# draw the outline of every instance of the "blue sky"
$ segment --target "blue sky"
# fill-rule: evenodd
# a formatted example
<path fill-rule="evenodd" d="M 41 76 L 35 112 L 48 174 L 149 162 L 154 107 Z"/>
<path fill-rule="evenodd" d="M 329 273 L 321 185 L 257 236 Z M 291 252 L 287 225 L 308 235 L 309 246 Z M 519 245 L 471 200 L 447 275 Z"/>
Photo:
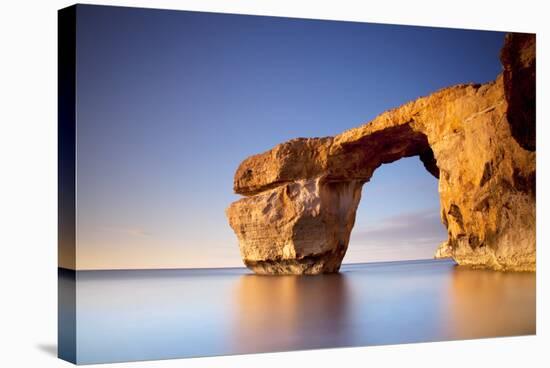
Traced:
<path fill-rule="evenodd" d="M 456 83 L 492 81 L 501 71 L 498 56 L 504 33 L 206 13 L 91 6 L 79 6 L 77 12 L 77 109 L 78 209 L 77 268 L 140 268 L 241 266 L 237 241 L 225 218 L 224 209 L 239 197 L 232 193 L 233 174 L 241 160 L 291 138 L 333 135 L 367 122 L 383 111 Z M 346 262 L 430 257 L 445 233 L 438 216 L 437 180 L 429 175 L 416 157 L 381 167 L 365 187 Z"/>

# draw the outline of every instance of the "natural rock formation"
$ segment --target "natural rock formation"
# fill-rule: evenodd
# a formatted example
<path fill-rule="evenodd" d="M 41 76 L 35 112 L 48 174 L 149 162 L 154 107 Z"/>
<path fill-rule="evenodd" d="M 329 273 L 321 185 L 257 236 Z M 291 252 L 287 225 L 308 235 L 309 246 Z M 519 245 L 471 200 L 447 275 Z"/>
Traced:
<path fill-rule="evenodd" d="M 505 43 L 500 55 L 504 70 L 503 72 L 506 98 L 509 105 L 507 113 L 507 117 L 511 127 L 512 134 L 523 148 L 534 151 L 536 143 L 536 121 L 535 117 L 536 111 L 536 96 L 535 92 L 536 84 L 536 40 L 535 35 L 515 33 L 506 35 Z"/>
<path fill-rule="evenodd" d="M 534 113 L 521 114 L 522 106 L 532 100 L 535 91 L 523 87 L 520 101 L 515 103 L 516 66 L 524 67 L 525 63 L 515 61 L 505 64 L 505 73 L 492 82 L 483 85 L 467 84 L 447 88 L 384 113 L 368 123 L 333 137 L 291 140 L 243 161 L 235 174 L 234 192 L 247 196 L 230 205 L 226 212 L 231 226 L 237 235 L 244 263 L 255 272 L 267 274 L 313 274 L 337 271 L 347 248 L 363 184 L 368 182 L 376 168 L 404 157 L 419 156 L 427 170 L 439 180 L 442 222 L 448 229 L 448 239 L 437 251 L 438 256 L 451 256 L 460 264 L 503 270 L 535 270 L 535 152 L 528 134 L 513 135 L 514 125 L 534 127 Z M 502 60 L 531 60 L 526 64 L 535 65 L 534 43 L 527 39 L 512 43 L 516 36 L 508 36 Z M 518 117 L 518 121 L 512 124 L 508 119 Z"/>

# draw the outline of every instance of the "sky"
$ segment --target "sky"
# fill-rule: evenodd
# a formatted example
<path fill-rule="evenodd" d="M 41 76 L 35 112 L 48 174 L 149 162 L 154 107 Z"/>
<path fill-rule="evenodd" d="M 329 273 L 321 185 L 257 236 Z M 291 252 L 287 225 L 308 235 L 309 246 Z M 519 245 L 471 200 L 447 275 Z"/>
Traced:
<path fill-rule="evenodd" d="M 237 240 L 225 217 L 224 209 L 240 197 L 232 192 L 233 174 L 242 160 L 292 138 L 334 135 L 367 122 L 384 111 L 453 84 L 472 82 L 481 83 L 493 80 L 502 69 L 498 57 L 505 34 L 493 32 L 223 14 L 79 5 L 77 11 L 77 232 L 76 269 L 242 267 Z M 380 167 L 365 187 L 344 263 L 431 258 L 438 244 L 446 238 L 446 232 L 439 219 L 438 181 L 427 172 L 415 156 Z"/>

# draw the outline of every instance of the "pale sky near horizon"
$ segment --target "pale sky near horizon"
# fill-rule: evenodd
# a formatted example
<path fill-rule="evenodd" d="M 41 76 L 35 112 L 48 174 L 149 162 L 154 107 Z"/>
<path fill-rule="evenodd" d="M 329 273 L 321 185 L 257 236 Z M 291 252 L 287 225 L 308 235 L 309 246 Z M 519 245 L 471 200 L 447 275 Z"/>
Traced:
<path fill-rule="evenodd" d="M 236 238 L 225 218 L 224 208 L 240 197 L 232 193 L 233 174 L 241 160 L 291 138 L 334 135 L 368 121 L 386 110 L 453 84 L 472 82 L 483 83 L 494 79 L 502 71 L 498 56 L 504 33 L 283 18 L 79 5 L 77 17 L 77 269 L 232 267 L 242 267 Z M 345 263 L 409 259 L 431 258 L 439 242 L 446 238 L 446 232 L 440 222 L 437 180 L 426 171 L 416 156 L 380 167 L 365 187 Z"/>

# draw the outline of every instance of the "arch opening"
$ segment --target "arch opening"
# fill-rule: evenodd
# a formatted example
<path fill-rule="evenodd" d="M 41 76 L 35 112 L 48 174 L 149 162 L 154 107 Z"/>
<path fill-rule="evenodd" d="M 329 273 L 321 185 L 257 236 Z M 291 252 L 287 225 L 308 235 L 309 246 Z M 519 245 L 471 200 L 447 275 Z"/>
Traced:
<path fill-rule="evenodd" d="M 372 178 L 363 187 L 360 201 L 356 213 L 355 223 L 352 230 L 348 247 L 343 263 L 356 263 L 413 260 L 433 258 L 438 246 L 447 239 L 447 230 L 440 218 L 440 199 L 438 189 L 438 179 L 439 173 L 430 147 L 415 156 L 404 157 L 380 166 L 373 174 Z"/>

